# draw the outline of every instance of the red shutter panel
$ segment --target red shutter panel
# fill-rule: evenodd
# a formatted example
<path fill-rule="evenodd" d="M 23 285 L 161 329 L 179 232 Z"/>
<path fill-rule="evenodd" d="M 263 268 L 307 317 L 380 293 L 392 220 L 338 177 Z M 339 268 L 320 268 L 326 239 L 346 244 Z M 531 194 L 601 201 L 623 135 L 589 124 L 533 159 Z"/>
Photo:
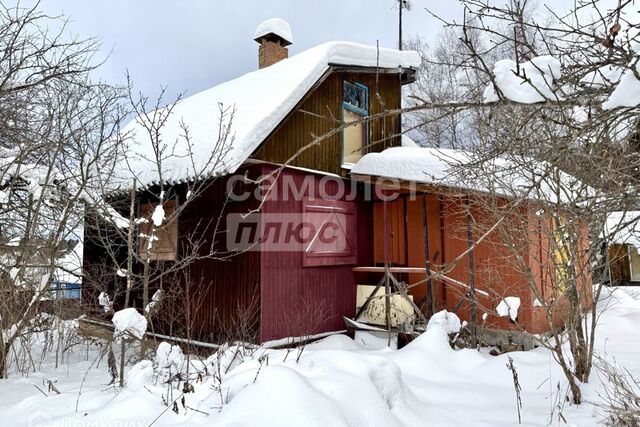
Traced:
<path fill-rule="evenodd" d="M 303 223 L 312 225 L 314 233 L 304 245 L 303 266 L 319 266 L 356 264 L 356 214 L 355 203 L 351 202 L 326 200 L 318 200 L 304 199 L 303 204 Z"/>

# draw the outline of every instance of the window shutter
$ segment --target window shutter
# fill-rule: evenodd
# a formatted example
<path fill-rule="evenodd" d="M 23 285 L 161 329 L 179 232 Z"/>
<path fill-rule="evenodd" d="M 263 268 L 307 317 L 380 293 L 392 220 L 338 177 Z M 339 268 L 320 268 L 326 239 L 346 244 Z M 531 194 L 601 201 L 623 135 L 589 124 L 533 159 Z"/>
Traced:
<path fill-rule="evenodd" d="M 320 266 L 356 264 L 356 243 L 356 214 L 355 203 L 351 202 L 326 200 L 315 200 L 305 199 L 303 207 L 303 222 L 313 224 L 316 234 L 304 246 L 304 266 Z"/>
<path fill-rule="evenodd" d="M 169 222 L 163 222 L 163 224 L 155 229 L 155 237 L 158 239 L 154 241 L 150 254 L 150 260 L 157 261 L 171 261 L 176 259 L 177 253 L 177 242 L 178 236 L 177 217 L 175 217 Z M 140 206 L 140 216 L 148 221 L 139 225 L 139 232 L 141 236 L 139 239 L 139 253 L 142 259 L 146 259 L 148 239 L 141 235 L 148 236 L 152 233 L 152 226 L 151 217 L 155 208 L 156 204 L 145 204 Z M 165 212 L 165 218 L 170 218 L 175 214 L 176 208 L 176 200 L 169 200 L 162 205 Z"/>

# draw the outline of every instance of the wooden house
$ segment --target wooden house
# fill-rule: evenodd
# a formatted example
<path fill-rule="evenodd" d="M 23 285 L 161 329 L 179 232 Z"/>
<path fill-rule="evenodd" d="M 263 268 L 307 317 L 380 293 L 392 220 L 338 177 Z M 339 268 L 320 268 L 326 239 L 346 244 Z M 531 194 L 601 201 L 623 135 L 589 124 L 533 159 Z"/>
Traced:
<path fill-rule="evenodd" d="M 269 242 L 261 242 L 253 248 L 223 259 L 201 258 L 189 265 L 181 275 L 172 278 L 169 285 L 154 285 L 166 289 L 185 287 L 188 279 L 191 298 L 180 303 L 180 312 L 189 312 L 189 334 L 194 340 L 215 341 L 237 327 L 239 313 L 250 313 L 255 339 L 262 342 L 294 335 L 305 335 L 344 329 L 343 316 L 353 316 L 356 303 L 356 278 L 352 270 L 358 265 L 373 265 L 372 208 L 364 199 L 364 185 L 349 180 L 349 170 L 365 152 L 380 151 L 400 143 L 400 121 L 397 115 L 389 115 L 336 132 L 300 154 L 295 154 L 314 140 L 314 135 L 324 135 L 335 129 L 340 121 L 351 122 L 401 107 L 401 86 L 412 82 L 420 60 L 418 53 L 331 41 L 288 58 L 287 46 L 293 42 L 289 25 L 278 19 L 265 22 L 256 30 L 255 39 L 259 44 L 259 70 L 181 100 L 163 129 L 166 140 L 180 133 L 180 123 L 188 123 L 196 157 L 208 157 L 217 140 L 221 108 L 233 109 L 233 141 L 222 166 L 209 172 L 217 177 L 203 194 L 188 203 L 177 219 L 160 229 L 152 254 L 153 262 L 170 263 L 180 258 L 186 244 L 196 229 L 204 247 L 210 247 L 216 238 L 211 227 L 202 226 L 222 214 L 225 221 L 260 207 L 261 222 L 290 218 L 306 220 L 338 211 L 345 238 L 341 247 L 306 247 L 272 249 Z M 101 243 L 87 231 L 84 256 L 85 288 L 93 282 L 110 291 L 124 288 L 125 278 L 113 273 L 127 266 L 123 257 L 116 266 Z M 138 181 L 137 217 L 149 217 L 153 210 L 159 174 L 144 152 L 127 160 Z M 188 187 L 193 178 L 189 166 L 174 162 L 166 166 L 161 176 L 175 198 L 163 207 L 167 215 L 188 198 Z M 269 174 L 278 169 L 278 178 L 272 186 L 280 196 L 259 202 L 250 188 L 251 197 L 229 201 L 229 182 L 253 180 Z M 124 130 L 133 136 L 132 150 L 144 150 L 148 142 L 139 123 L 135 121 Z M 98 311 L 97 292 L 83 292 L 84 302 Z M 179 326 L 157 326 L 162 333 L 181 334 Z M 232 227 L 223 222 L 222 229 Z"/>
<path fill-rule="evenodd" d="M 455 310 L 462 318 L 483 317 L 483 311 L 472 313 L 469 305 L 459 305 L 469 291 L 484 299 L 484 306 L 495 308 L 502 297 L 515 296 L 521 298 L 517 321 L 491 314 L 484 318 L 490 327 L 542 332 L 549 328 L 533 294 L 549 297 L 551 281 L 542 261 L 532 255 L 549 247 L 534 225 L 542 219 L 536 216 L 534 204 L 525 207 L 530 223 L 527 229 L 532 238 L 521 254 L 532 262 L 538 294 L 525 283 L 523 272 L 503 261 L 504 248 L 494 235 L 467 254 L 469 242 L 478 236 L 469 235 L 468 218 L 460 208 L 478 189 L 464 187 L 464 198 L 449 191 L 455 184 L 424 179 L 439 167 L 433 152 L 415 147 L 402 147 L 400 118 L 388 112 L 401 107 L 401 87 L 412 82 L 420 60 L 417 53 L 342 42 L 327 43 L 289 57 L 287 47 L 293 41 L 288 24 L 276 19 L 262 23 L 254 37 L 259 44 L 259 70 L 179 101 L 162 129 L 164 140 L 178 140 L 184 122 L 189 126 L 190 149 L 196 159 L 209 158 L 220 139 L 220 115 L 232 110 L 232 142 L 224 161 L 207 171 L 212 184 L 194 199 L 189 199 L 189 184 L 203 177 L 192 170 L 193 165 L 172 161 L 160 172 L 151 161 L 153 154 L 144 151 L 149 142 L 138 120 L 124 130 L 133 135 L 134 144 L 129 151 L 142 150 L 126 162 L 141 187 L 136 199 L 137 216 L 149 218 L 156 209 L 160 177 L 172 195 L 163 207 L 167 214 L 184 205 L 178 216 L 160 228 L 151 254 L 152 262 L 169 265 L 182 257 L 193 235 L 198 234 L 203 248 L 220 247 L 214 223 L 226 232 L 223 246 L 234 256 L 208 257 L 206 251 L 179 274 L 155 281 L 152 290 L 182 290 L 180 299 L 172 303 L 182 317 L 179 323 L 156 321 L 153 330 L 169 335 L 184 335 L 186 323 L 189 338 L 210 342 L 226 339 L 240 328 L 258 342 L 344 330 L 344 318 L 355 317 L 358 285 L 376 285 L 390 270 L 397 279 L 409 285 L 409 305 L 426 317 L 441 309 Z M 88 231 L 84 248 L 85 289 L 95 282 L 112 291 L 125 287 L 125 278 L 113 273 L 125 267 L 123 255 L 115 265 L 111 256 Z M 422 171 L 407 175 L 406 158 L 394 159 L 394 150 L 409 150 Z M 393 179 L 402 185 L 389 191 L 398 196 L 391 202 L 382 202 L 376 190 L 389 190 L 378 179 Z M 280 243 L 311 224 L 316 232 L 291 247 Z M 455 260 L 452 270 L 431 280 L 430 272 Z M 97 293 L 82 291 L 85 304 L 97 307 Z M 234 183 L 239 185 L 244 197 L 230 198 Z M 472 207 L 475 219 L 485 216 L 480 207 Z M 378 154 L 387 166 L 376 170 Z M 255 195 L 267 192 L 271 196 L 262 201 Z M 255 236 L 244 243 L 244 232 Z M 277 179 L 259 180 L 273 174 Z M 139 305 L 139 295 L 132 299 Z"/>

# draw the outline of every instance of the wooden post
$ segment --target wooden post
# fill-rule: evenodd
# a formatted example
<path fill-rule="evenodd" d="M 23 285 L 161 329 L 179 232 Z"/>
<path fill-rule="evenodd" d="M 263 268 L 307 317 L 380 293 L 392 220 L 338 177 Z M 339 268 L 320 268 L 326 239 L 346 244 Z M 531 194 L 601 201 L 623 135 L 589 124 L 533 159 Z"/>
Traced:
<path fill-rule="evenodd" d="M 424 242 L 425 264 L 427 280 L 427 303 L 429 311 L 428 318 L 429 318 L 434 314 L 435 310 L 433 287 L 433 281 L 431 276 L 430 263 L 429 236 L 428 230 L 427 199 L 426 193 L 423 193 L 423 199 L 422 214 L 424 232 L 423 234 Z"/>
<path fill-rule="evenodd" d="M 385 270 L 384 274 L 385 290 L 385 317 L 387 326 L 388 338 L 388 345 L 390 348 L 391 336 L 390 293 L 389 267 L 390 263 L 389 256 L 389 241 L 388 218 L 388 203 L 386 199 L 386 196 L 383 192 L 383 246 Z"/>
<path fill-rule="evenodd" d="M 130 294 L 133 284 L 132 278 L 133 254 L 134 227 L 136 199 L 136 179 L 133 177 L 130 195 L 129 230 L 128 228 L 127 251 L 128 249 L 127 258 L 127 271 L 125 295 L 125 302 L 124 309 L 129 307 Z"/>
<path fill-rule="evenodd" d="M 446 264 L 445 235 L 445 226 L 444 199 L 442 195 L 438 195 L 438 205 L 439 225 L 440 243 L 440 251 L 439 264 L 443 266 Z M 443 281 L 440 288 L 442 293 L 442 303 L 443 307 L 447 308 L 447 290 L 445 285 Z"/>
<path fill-rule="evenodd" d="M 471 336 L 471 348 L 477 348 L 477 304 L 474 279 L 474 263 L 473 250 L 470 250 L 468 256 L 468 262 L 469 274 L 468 278 L 470 290 L 471 302 L 470 318 Z M 468 196 L 466 198 L 467 233 L 467 238 L 468 248 L 471 249 L 473 245 L 473 220 L 470 209 L 470 200 Z"/>

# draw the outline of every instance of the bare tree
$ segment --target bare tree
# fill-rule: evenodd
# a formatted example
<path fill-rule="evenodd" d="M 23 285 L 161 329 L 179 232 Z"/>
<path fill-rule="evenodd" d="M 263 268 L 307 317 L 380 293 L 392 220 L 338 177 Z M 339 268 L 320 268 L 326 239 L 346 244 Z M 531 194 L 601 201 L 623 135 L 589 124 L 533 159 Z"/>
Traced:
<path fill-rule="evenodd" d="M 606 385 L 601 396 L 602 402 L 598 405 L 606 414 L 608 423 L 613 425 L 628 426 L 636 426 L 640 424 L 640 385 L 637 379 L 633 377 L 629 371 L 618 366 L 602 358 L 598 357 L 595 364 L 598 368 L 600 378 Z"/>
<path fill-rule="evenodd" d="M 122 141 L 115 156 L 102 164 L 98 174 L 85 229 L 87 241 L 103 257 L 97 262 L 92 262 L 84 277 L 86 290 L 93 293 L 97 304 L 100 299 L 112 301 L 116 310 L 133 307 L 141 311 L 147 319 L 151 336 L 155 336 L 156 323 L 190 339 L 194 338 L 196 313 L 202 302 L 203 294 L 195 290 L 201 286 L 200 279 L 191 277 L 189 268 L 197 262 L 226 258 L 233 255 L 219 244 L 218 237 L 226 202 L 209 217 L 202 217 L 178 230 L 178 218 L 182 219 L 192 203 L 213 185 L 220 174 L 231 166 L 228 156 L 233 141 L 232 126 L 234 112 L 232 108 L 220 105 L 217 127 L 218 139 L 204 154 L 192 140 L 188 123 L 175 116 L 174 109 L 182 100 L 182 96 L 169 103 L 164 102 L 164 88 L 154 103 L 142 94 L 135 94 L 133 82 L 128 77 L 127 104 L 136 118 L 118 133 Z M 123 344 L 120 356 L 120 377 L 122 382 L 126 349 Z M 142 356 L 147 348 L 144 341 L 140 345 Z M 177 176 L 173 173 L 177 168 L 182 175 Z M 178 133 L 171 135 L 168 126 Z"/>
<path fill-rule="evenodd" d="M 26 337 L 44 300 L 50 299 L 60 253 L 68 239 L 78 240 L 83 220 L 83 205 L 93 185 L 93 172 L 100 160 L 112 156 L 117 146 L 114 136 L 124 111 L 119 104 L 123 94 L 119 89 L 90 81 L 88 73 L 94 68 L 93 60 L 98 44 L 94 39 L 81 39 L 68 34 L 64 17 L 50 17 L 38 11 L 38 5 L 31 8 L 1 4 L 0 9 L 0 36 L 2 47 L 0 57 L 0 113 L 3 123 L 0 132 L 0 240 L 3 254 L 0 263 L 2 274 L 2 313 L 1 328 L 5 331 L 0 342 L 0 375 L 7 376 L 8 354 L 17 342 Z"/>
<path fill-rule="evenodd" d="M 408 45 L 410 49 L 417 51 L 421 54 L 422 63 L 415 82 L 403 91 L 405 107 L 414 107 L 423 105 L 427 103 L 447 103 L 464 101 L 468 96 L 465 82 L 469 77 L 466 71 L 450 64 L 457 63 L 456 58 L 460 51 L 460 43 L 454 31 L 449 31 L 442 34 L 432 47 L 420 39 L 409 40 Z M 437 110 L 420 108 L 406 114 L 403 122 L 404 132 L 415 140 L 419 145 L 442 148 L 463 149 L 472 145 L 476 138 L 473 132 L 473 121 L 474 115 L 468 110 L 442 112 Z M 474 98 L 479 99 L 479 95 Z"/>
<path fill-rule="evenodd" d="M 593 298 L 598 298 L 600 287 L 608 282 L 607 235 L 602 233 L 604 222 L 611 211 L 632 210 L 638 203 L 638 106 L 612 101 L 621 76 L 638 79 L 638 21 L 631 1 L 620 1 L 610 9 L 595 1 L 577 1 L 569 11 L 561 14 L 548 7 L 542 9 L 525 0 L 512 0 L 503 5 L 481 0 L 463 0 L 464 18 L 460 21 L 443 21 L 446 31 L 458 38 L 449 44 L 455 52 L 442 56 L 426 56 L 426 66 L 436 66 L 455 71 L 455 76 L 439 101 L 432 95 L 434 84 L 427 84 L 424 93 L 410 94 L 413 103 L 402 111 L 413 114 L 412 128 L 433 131 L 441 123 L 450 123 L 462 114 L 468 118 L 463 127 L 470 140 L 463 145 L 467 152 L 465 162 L 451 162 L 458 178 L 489 195 L 473 198 L 469 207 L 462 206 L 471 216 L 474 205 L 492 213 L 488 221 L 473 221 L 475 233 L 487 242 L 493 236 L 499 236 L 500 253 L 509 252 L 509 263 L 522 273 L 543 310 L 552 332 L 552 339 L 544 341 L 564 371 L 576 403 L 581 401 L 579 383 L 588 381 L 592 365 L 597 317 L 588 284 L 595 284 Z M 523 248 L 532 245 L 532 226 L 546 246 L 534 260 L 547 271 L 535 271 L 529 258 L 522 258 Z M 538 287 L 540 273 L 546 275 L 549 288 L 545 291 Z M 439 145 L 438 136 L 432 136 L 434 145 Z M 448 134 L 454 134 L 455 129 L 449 127 Z M 590 316 L 583 316 L 590 306 Z"/>

